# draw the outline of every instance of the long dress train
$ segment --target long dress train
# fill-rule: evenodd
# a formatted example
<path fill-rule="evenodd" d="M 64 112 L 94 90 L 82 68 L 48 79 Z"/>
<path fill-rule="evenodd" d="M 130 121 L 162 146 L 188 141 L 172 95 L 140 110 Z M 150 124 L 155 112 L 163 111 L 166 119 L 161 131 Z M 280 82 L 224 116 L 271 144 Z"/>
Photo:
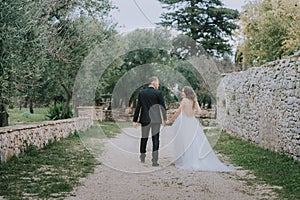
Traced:
<path fill-rule="evenodd" d="M 214 171 L 223 172 L 227 172 L 234 171 L 234 167 L 224 165 L 218 158 L 214 152 L 204 133 L 203 129 L 201 125 L 194 115 L 188 117 L 183 110 L 181 112 L 173 124 L 172 127 L 174 135 L 175 155 L 175 166 L 178 168 L 188 170 Z"/>

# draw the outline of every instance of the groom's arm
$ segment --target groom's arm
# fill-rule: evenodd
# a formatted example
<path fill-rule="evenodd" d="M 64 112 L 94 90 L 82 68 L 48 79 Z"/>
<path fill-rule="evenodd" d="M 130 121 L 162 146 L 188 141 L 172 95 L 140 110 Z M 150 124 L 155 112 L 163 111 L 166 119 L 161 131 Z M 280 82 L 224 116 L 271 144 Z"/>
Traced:
<path fill-rule="evenodd" d="M 163 116 L 163 120 L 166 121 L 167 119 L 167 113 L 164 99 L 162 94 L 160 91 L 159 98 L 159 102 L 162 107 L 161 111 Z"/>
<path fill-rule="evenodd" d="M 140 94 L 139 93 L 138 100 L 135 110 L 133 119 L 134 125 L 135 127 L 137 124 L 137 123 L 139 116 L 141 108 Z"/>

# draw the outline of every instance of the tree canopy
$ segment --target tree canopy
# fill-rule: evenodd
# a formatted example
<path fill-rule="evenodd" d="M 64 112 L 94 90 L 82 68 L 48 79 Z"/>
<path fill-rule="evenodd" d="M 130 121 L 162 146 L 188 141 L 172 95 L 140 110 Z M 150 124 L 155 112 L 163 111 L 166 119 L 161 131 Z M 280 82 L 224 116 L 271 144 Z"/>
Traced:
<path fill-rule="evenodd" d="M 216 56 L 221 56 L 226 53 L 231 54 L 231 47 L 228 41 L 231 39 L 233 31 L 237 29 L 238 27 L 235 21 L 239 17 L 239 12 L 236 10 L 225 8 L 220 0 L 183 0 L 185 1 L 177 0 L 158 0 L 163 4 L 163 8 L 167 9 L 167 11 L 161 15 L 162 22 L 158 24 L 167 27 L 172 28 L 185 34 L 202 46 L 209 54 Z"/>
<path fill-rule="evenodd" d="M 114 24 L 108 18 L 108 14 L 113 8 L 109 0 L 89 0 L 85 1 L 81 0 L 71 0 L 63 1 L 55 0 L 35 1 L 31 0 L 27 1 L 17 1 L 9 0 L 7 1 L 1 1 L 0 6 L 1 15 L 0 22 L 0 31 L 1 35 L 0 48 L 0 122 L 0 126 L 7 125 L 7 117 L 6 106 L 16 104 L 13 100 L 25 101 L 31 105 L 31 109 L 33 103 L 43 103 L 55 98 L 57 96 L 62 96 L 66 100 L 68 105 L 72 83 L 76 76 L 77 71 L 82 61 L 89 51 L 96 43 L 103 40 L 113 34 Z"/>
<path fill-rule="evenodd" d="M 266 62 L 282 58 L 284 56 L 292 54 L 300 49 L 300 5 L 298 0 L 251 0 L 246 3 L 241 14 L 241 27 L 240 32 L 243 36 L 243 40 L 239 46 L 236 56 L 236 62 L 240 62 L 246 66 L 258 66 Z"/>

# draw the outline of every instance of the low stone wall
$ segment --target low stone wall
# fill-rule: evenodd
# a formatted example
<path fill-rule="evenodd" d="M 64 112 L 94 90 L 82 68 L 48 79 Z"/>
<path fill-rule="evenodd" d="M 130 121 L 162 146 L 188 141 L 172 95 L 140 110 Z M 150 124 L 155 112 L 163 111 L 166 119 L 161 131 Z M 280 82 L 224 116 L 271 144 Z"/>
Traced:
<path fill-rule="evenodd" d="M 77 106 L 78 113 L 78 117 L 82 118 L 90 118 L 94 121 L 113 120 L 113 121 L 122 122 L 132 122 L 133 118 L 134 109 L 132 110 L 129 108 L 123 108 L 108 110 L 103 109 L 103 107 L 99 106 L 79 106 L 78 108 Z M 216 109 L 214 108 L 212 109 L 205 109 L 206 112 L 207 110 L 207 114 L 196 115 L 197 118 L 202 119 L 201 122 L 204 126 L 215 126 L 216 123 L 214 119 L 216 118 Z M 179 102 L 175 105 L 169 106 L 169 108 L 167 111 L 167 117 L 169 118 L 175 113 L 179 106 Z"/>
<path fill-rule="evenodd" d="M 103 107 L 99 106 L 79 106 L 78 108 L 77 106 L 78 113 L 78 117 L 83 118 L 90 118 L 95 121 L 101 121 L 105 119 L 105 116 L 103 111 Z"/>
<path fill-rule="evenodd" d="M 48 141 L 59 140 L 65 138 L 76 131 L 84 131 L 91 127 L 93 123 L 92 119 L 88 118 L 74 118 L 70 119 L 62 120 L 40 122 L 27 125 L 20 125 L 4 127 L 0 128 L 0 150 L 1 162 L 5 162 L 9 159 L 14 155 L 18 156 L 22 152 L 26 149 L 26 144 L 31 144 L 37 146 L 38 148 L 42 148 L 50 142 Z"/>
<path fill-rule="evenodd" d="M 236 136 L 246 139 L 263 147 L 278 152 L 284 152 L 297 160 L 300 160 L 300 59 L 299 54 L 288 58 L 268 63 L 260 67 L 251 68 L 246 71 L 228 74 L 222 80 L 218 88 L 217 95 L 217 118 L 219 127 L 224 130 Z"/>

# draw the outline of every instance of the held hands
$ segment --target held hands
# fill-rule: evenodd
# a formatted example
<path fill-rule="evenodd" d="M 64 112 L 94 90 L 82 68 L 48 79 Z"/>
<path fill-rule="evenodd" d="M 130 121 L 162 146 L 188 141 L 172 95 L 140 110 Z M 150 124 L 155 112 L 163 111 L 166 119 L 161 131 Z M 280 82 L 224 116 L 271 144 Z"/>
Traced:
<path fill-rule="evenodd" d="M 162 123 L 165 124 L 163 125 L 170 124 L 173 122 L 171 120 L 166 120 Z M 136 128 L 138 127 L 138 123 L 137 122 L 133 122 L 133 127 Z"/>
<path fill-rule="evenodd" d="M 171 120 L 167 120 L 166 119 L 165 124 L 171 124 L 173 122 Z"/>
<path fill-rule="evenodd" d="M 138 127 L 138 123 L 137 122 L 133 122 L 133 127 L 136 128 Z"/>

